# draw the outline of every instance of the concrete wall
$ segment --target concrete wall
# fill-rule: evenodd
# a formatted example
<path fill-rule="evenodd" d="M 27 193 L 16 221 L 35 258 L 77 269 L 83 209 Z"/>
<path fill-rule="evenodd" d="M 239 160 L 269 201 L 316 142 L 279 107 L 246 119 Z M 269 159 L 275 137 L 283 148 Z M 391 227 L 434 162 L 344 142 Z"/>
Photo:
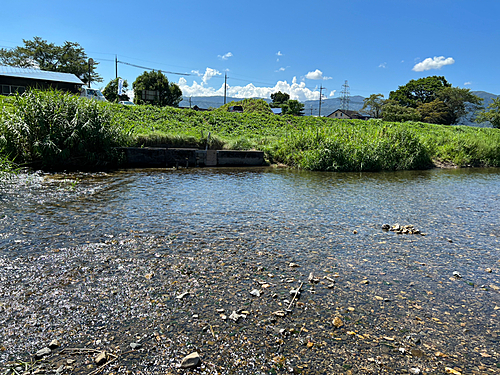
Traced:
<path fill-rule="evenodd" d="M 219 150 L 203 150 L 183 148 L 122 148 L 125 154 L 127 160 L 126 167 L 183 167 L 181 168 L 212 166 L 260 166 L 264 164 L 264 153 L 261 151 L 241 151 Z"/>

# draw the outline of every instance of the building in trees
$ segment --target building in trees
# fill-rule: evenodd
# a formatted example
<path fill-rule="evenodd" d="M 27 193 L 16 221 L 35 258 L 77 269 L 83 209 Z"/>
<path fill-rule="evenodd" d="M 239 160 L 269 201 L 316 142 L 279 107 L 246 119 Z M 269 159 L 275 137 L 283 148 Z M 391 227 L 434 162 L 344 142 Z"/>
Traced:
<path fill-rule="evenodd" d="M 48 71 L 32 68 L 20 68 L 9 66 L 0 66 L 0 79 L 1 95 L 12 95 L 18 93 L 22 93 L 29 88 L 43 89 L 47 89 L 51 88 L 72 93 L 80 93 L 80 89 L 85 84 L 77 77 L 74 74 Z"/>
<path fill-rule="evenodd" d="M 370 118 L 370 116 L 364 115 L 356 111 L 350 110 L 337 109 L 337 110 L 333 112 L 327 116 L 325 116 L 330 118 L 345 119 L 357 119 L 366 120 Z"/>

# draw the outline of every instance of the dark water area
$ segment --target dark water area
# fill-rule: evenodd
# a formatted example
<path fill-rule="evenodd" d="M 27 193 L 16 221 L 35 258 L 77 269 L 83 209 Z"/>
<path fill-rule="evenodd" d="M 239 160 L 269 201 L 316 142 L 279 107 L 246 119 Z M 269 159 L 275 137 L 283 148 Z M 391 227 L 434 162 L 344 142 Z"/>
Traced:
<path fill-rule="evenodd" d="M 211 252 L 204 262 L 217 258 L 222 273 L 239 276 L 250 270 L 248 276 L 271 280 L 270 272 L 289 275 L 288 262 L 300 264 L 294 281 L 306 280 L 309 273 L 341 276 L 333 293 L 325 288 L 311 292 L 319 301 L 315 311 L 329 321 L 340 314 L 346 323 L 345 331 L 329 331 L 321 325 L 317 332 L 328 348 L 331 339 L 349 341 L 357 328 L 366 327 L 365 341 L 380 330 L 380 337 L 394 337 L 398 325 L 401 343 L 392 349 L 399 354 L 409 332 L 415 332 L 426 340 L 425 357 L 407 355 L 394 366 L 416 366 L 432 373 L 433 363 L 438 372 L 454 365 L 466 373 L 499 370 L 500 300 L 500 169 L 450 169 L 373 173 L 326 173 L 267 168 L 246 169 L 127 170 L 106 174 L 22 175 L 0 185 L 0 258 L 5 266 L 14 267 L 16 259 L 35 261 L 56 253 L 90 253 L 94 246 L 106 245 L 108 254 L 124 259 L 162 259 L 183 254 L 194 259 L 205 251 Z M 380 229 L 383 223 L 412 225 L 426 235 L 398 234 Z M 356 369 L 352 354 L 339 354 L 342 362 L 327 364 L 340 370 Z M 349 315 L 358 312 L 360 322 L 371 314 L 377 316 L 364 326 L 348 328 Z M 274 373 L 275 353 L 262 355 L 262 373 Z M 371 352 L 362 361 L 375 367 L 384 361 Z M 206 264 L 200 278 L 210 271 L 210 264 Z M 304 311 L 311 323 L 318 317 Z M 321 354 L 311 355 L 311 367 Z M 255 269 L 266 269 L 257 276 L 251 274 Z M 392 301 L 385 309 L 379 300 Z M 0 305 L 9 299 L 5 290 Z M 273 309 L 260 306 L 260 314 Z M 19 350 L 28 350 L 28 344 L 19 346 Z M 115 269 L 109 273 L 115 276 L 120 273 Z M 186 327 L 186 335 L 195 334 Z M 13 276 L 5 273 L 3 281 Z M 236 298 L 237 291 L 227 301 Z M 135 242 L 133 247 L 122 245 Z M 385 349 L 378 354 L 387 356 Z"/>

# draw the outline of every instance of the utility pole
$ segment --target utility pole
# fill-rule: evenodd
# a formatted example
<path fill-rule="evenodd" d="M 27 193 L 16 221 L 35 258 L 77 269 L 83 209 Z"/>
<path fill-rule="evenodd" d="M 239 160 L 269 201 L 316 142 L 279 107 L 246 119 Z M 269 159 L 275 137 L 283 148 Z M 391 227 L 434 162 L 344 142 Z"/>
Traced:
<path fill-rule="evenodd" d="M 320 89 L 319 107 L 319 112 L 318 117 L 321 117 L 321 112 L 322 96 L 322 90 L 327 89 L 321 86 Z"/>
<path fill-rule="evenodd" d="M 91 88 L 91 67 L 93 66 L 94 62 L 95 61 L 91 58 L 89 58 L 88 61 L 88 87 Z"/>
<path fill-rule="evenodd" d="M 225 74 L 224 92 L 224 104 L 226 104 L 226 95 L 227 79 L 227 71 Z"/>
<path fill-rule="evenodd" d="M 119 78 L 118 77 L 118 64 L 117 55 L 115 55 L 115 79 Z"/>

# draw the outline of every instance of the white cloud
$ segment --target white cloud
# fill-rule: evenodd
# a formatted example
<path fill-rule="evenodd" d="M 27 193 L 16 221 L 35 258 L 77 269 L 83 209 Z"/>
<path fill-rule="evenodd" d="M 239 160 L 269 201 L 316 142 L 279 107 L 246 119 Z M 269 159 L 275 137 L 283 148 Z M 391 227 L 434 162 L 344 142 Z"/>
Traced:
<path fill-rule="evenodd" d="M 306 79 L 317 80 L 328 80 L 333 78 L 331 77 L 323 77 L 323 73 L 319 70 L 317 69 L 313 72 L 308 72 L 305 77 Z"/>
<path fill-rule="evenodd" d="M 277 70 L 275 71 L 278 72 L 282 72 L 286 70 L 286 68 L 282 67 L 281 67 Z"/>
<path fill-rule="evenodd" d="M 465 81 L 464 86 L 470 85 L 473 83 L 471 82 L 466 82 Z"/>
<path fill-rule="evenodd" d="M 335 94 L 337 90 L 334 90 L 330 92 L 329 97 L 334 97 Z"/>
<path fill-rule="evenodd" d="M 450 65 L 455 63 L 454 59 L 450 57 L 446 58 L 443 56 L 439 56 L 441 57 L 427 58 L 421 62 L 416 64 L 413 68 L 412 70 L 418 72 L 426 71 L 428 70 L 435 69 L 439 69 L 442 67 L 446 65 Z"/>
<path fill-rule="evenodd" d="M 383 63 L 382 63 L 377 67 L 382 68 L 386 68 L 387 67 L 387 63 L 385 62 Z"/>
<path fill-rule="evenodd" d="M 198 71 L 200 70 L 192 70 L 191 73 L 196 75 L 198 76 L 202 76 L 202 74 Z"/>
<path fill-rule="evenodd" d="M 279 51 L 275 54 L 278 56 L 282 56 L 284 55 L 280 52 L 282 51 Z"/>
<path fill-rule="evenodd" d="M 230 52 L 227 53 L 223 55 L 219 55 L 217 56 L 223 60 L 226 60 L 233 56 L 234 55 Z"/>
<path fill-rule="evenodd" d="M 291 99 L 300 101 L 313 100 L 318 100 L 320 94 L 318 90 L 312 90 L 306 87 L 305 81 L 298 83 L 296 77 L 294 77 L 291 84 L 286 81 L 279 81 L 272 87 L 258 87 L 251 83 L 244 86 L 230 86 L 228 82 L 226 95 L 230 97 L 243 98 L 264 98 L 269 99 L 271 94 L 279 91 L 288 93 Z M 219 88 L 209 87 L 194 81 L 191 86 L 187 84 L 187 81 L 184 77 L 180 77 L 178 83 L 183 93 L 183 96 L 224 96 L 224 82 Z"/>
<path fill-rule="evenodd" d="M 202 80 L 204 85 L 205 84 L 213 77 L 216 76 L 223 74 L 215 69 L 214 69 L 207 67 L 204 74 Z"/>

